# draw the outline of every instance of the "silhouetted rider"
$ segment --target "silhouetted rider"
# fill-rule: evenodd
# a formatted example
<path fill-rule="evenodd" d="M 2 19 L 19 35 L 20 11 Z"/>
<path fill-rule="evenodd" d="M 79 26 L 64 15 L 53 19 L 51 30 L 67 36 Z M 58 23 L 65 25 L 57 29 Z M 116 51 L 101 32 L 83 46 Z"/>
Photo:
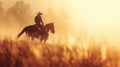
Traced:
<path fill-rule="evenodd" d="M 37 26 L 40 30 L 43 30 L 44 29 L 44 25 L 41 15 L 43 15 L 43 13 L 39 12 L 38 13 L 35 17 L 35 20 L 34 20 Z"/>

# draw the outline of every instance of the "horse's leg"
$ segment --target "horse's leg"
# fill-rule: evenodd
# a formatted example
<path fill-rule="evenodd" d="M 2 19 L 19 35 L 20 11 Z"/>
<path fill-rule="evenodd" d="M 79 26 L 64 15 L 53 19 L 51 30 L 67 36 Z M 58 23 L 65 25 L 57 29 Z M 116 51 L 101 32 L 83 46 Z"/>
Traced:
<path fill-rule="evenodd" d="M 45 44 L 48 39 L 48 36 L 45 36 L 43 41 L 44 41 Z"/>
<path fill-rule="evenodd" d="M 32 41 L 34 39 L 32 35 L 32 33 L 28 32 L 26 32 L 27 38 L 27 40 Z"/>
<path fill-rule="evenodd" d="M 42 37 L 40 37 L 40 43 L 43 44 L 44 44 L 44 38 Z"/>
<path fill-rule="evenodd" d="M 46 44 L 47 38 L 43 37 L 41 41 L 42 43 Z"/>
<path fill-rule="evenodd" d="M 30 41 L 31 39 L 33 41 L 35 37 L 34 38 L 34 33 L 33 32 L 29 32 Z"/>
<path fill-rule="evenodd" d="M 26 34 L 25 39 L 28 40 L 30 39 L 30 37 L 27 31 Z"/>

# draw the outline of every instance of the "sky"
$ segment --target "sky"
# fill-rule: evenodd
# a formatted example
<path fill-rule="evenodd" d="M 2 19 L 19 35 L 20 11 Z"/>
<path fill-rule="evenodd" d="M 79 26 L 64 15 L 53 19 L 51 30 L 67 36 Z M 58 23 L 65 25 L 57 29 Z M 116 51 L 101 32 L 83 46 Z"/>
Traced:
<path fill-rule="evenodd" d="M 114 38 L 120 38 L 120 0 L 33 0 L 35 1 L 31 0 L 25 0 L 25 2 L 30 4 L 32 8 L 34 14 L 35 13 L 38 11 L 42 11 L 43 12 L 49 8 L 53 8 L 57 13 L 61 8 L 66 10 L 70 15 L 71 18 L 68 20 L 70 20 L 69 23 L 70 21 L 70 26 L 74 28 L 76 32 L 81 29 L 81 24 L 83 24 L 88 33 L 94 36 L 106 36 Z M 11 6 L 17 1 L 20 1 L 18 0 L 0 0 L 1 1 L 3 2 L 3 7 L 7 8 L 6 9 Z"/>

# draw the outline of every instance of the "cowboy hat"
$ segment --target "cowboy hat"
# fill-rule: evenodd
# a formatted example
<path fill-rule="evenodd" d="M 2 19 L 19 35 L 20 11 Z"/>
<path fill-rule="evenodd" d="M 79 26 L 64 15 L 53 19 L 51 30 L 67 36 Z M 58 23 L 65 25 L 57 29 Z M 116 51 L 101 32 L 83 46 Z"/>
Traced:
<path fill-rule="evenodd" d="M 41 12 L 36 13 L 39 15 L 43 15 L 43 13 Z"/>

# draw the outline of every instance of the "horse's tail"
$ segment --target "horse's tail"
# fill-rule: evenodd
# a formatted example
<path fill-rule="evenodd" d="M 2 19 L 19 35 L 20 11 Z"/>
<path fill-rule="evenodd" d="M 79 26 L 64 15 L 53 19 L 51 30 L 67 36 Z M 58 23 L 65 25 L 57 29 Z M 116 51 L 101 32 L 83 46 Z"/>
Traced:
<path fill-rule="evenodd" d="M 17 35 L 17 39 L 25 32 L 26 28 L 25 28 Z"/>

